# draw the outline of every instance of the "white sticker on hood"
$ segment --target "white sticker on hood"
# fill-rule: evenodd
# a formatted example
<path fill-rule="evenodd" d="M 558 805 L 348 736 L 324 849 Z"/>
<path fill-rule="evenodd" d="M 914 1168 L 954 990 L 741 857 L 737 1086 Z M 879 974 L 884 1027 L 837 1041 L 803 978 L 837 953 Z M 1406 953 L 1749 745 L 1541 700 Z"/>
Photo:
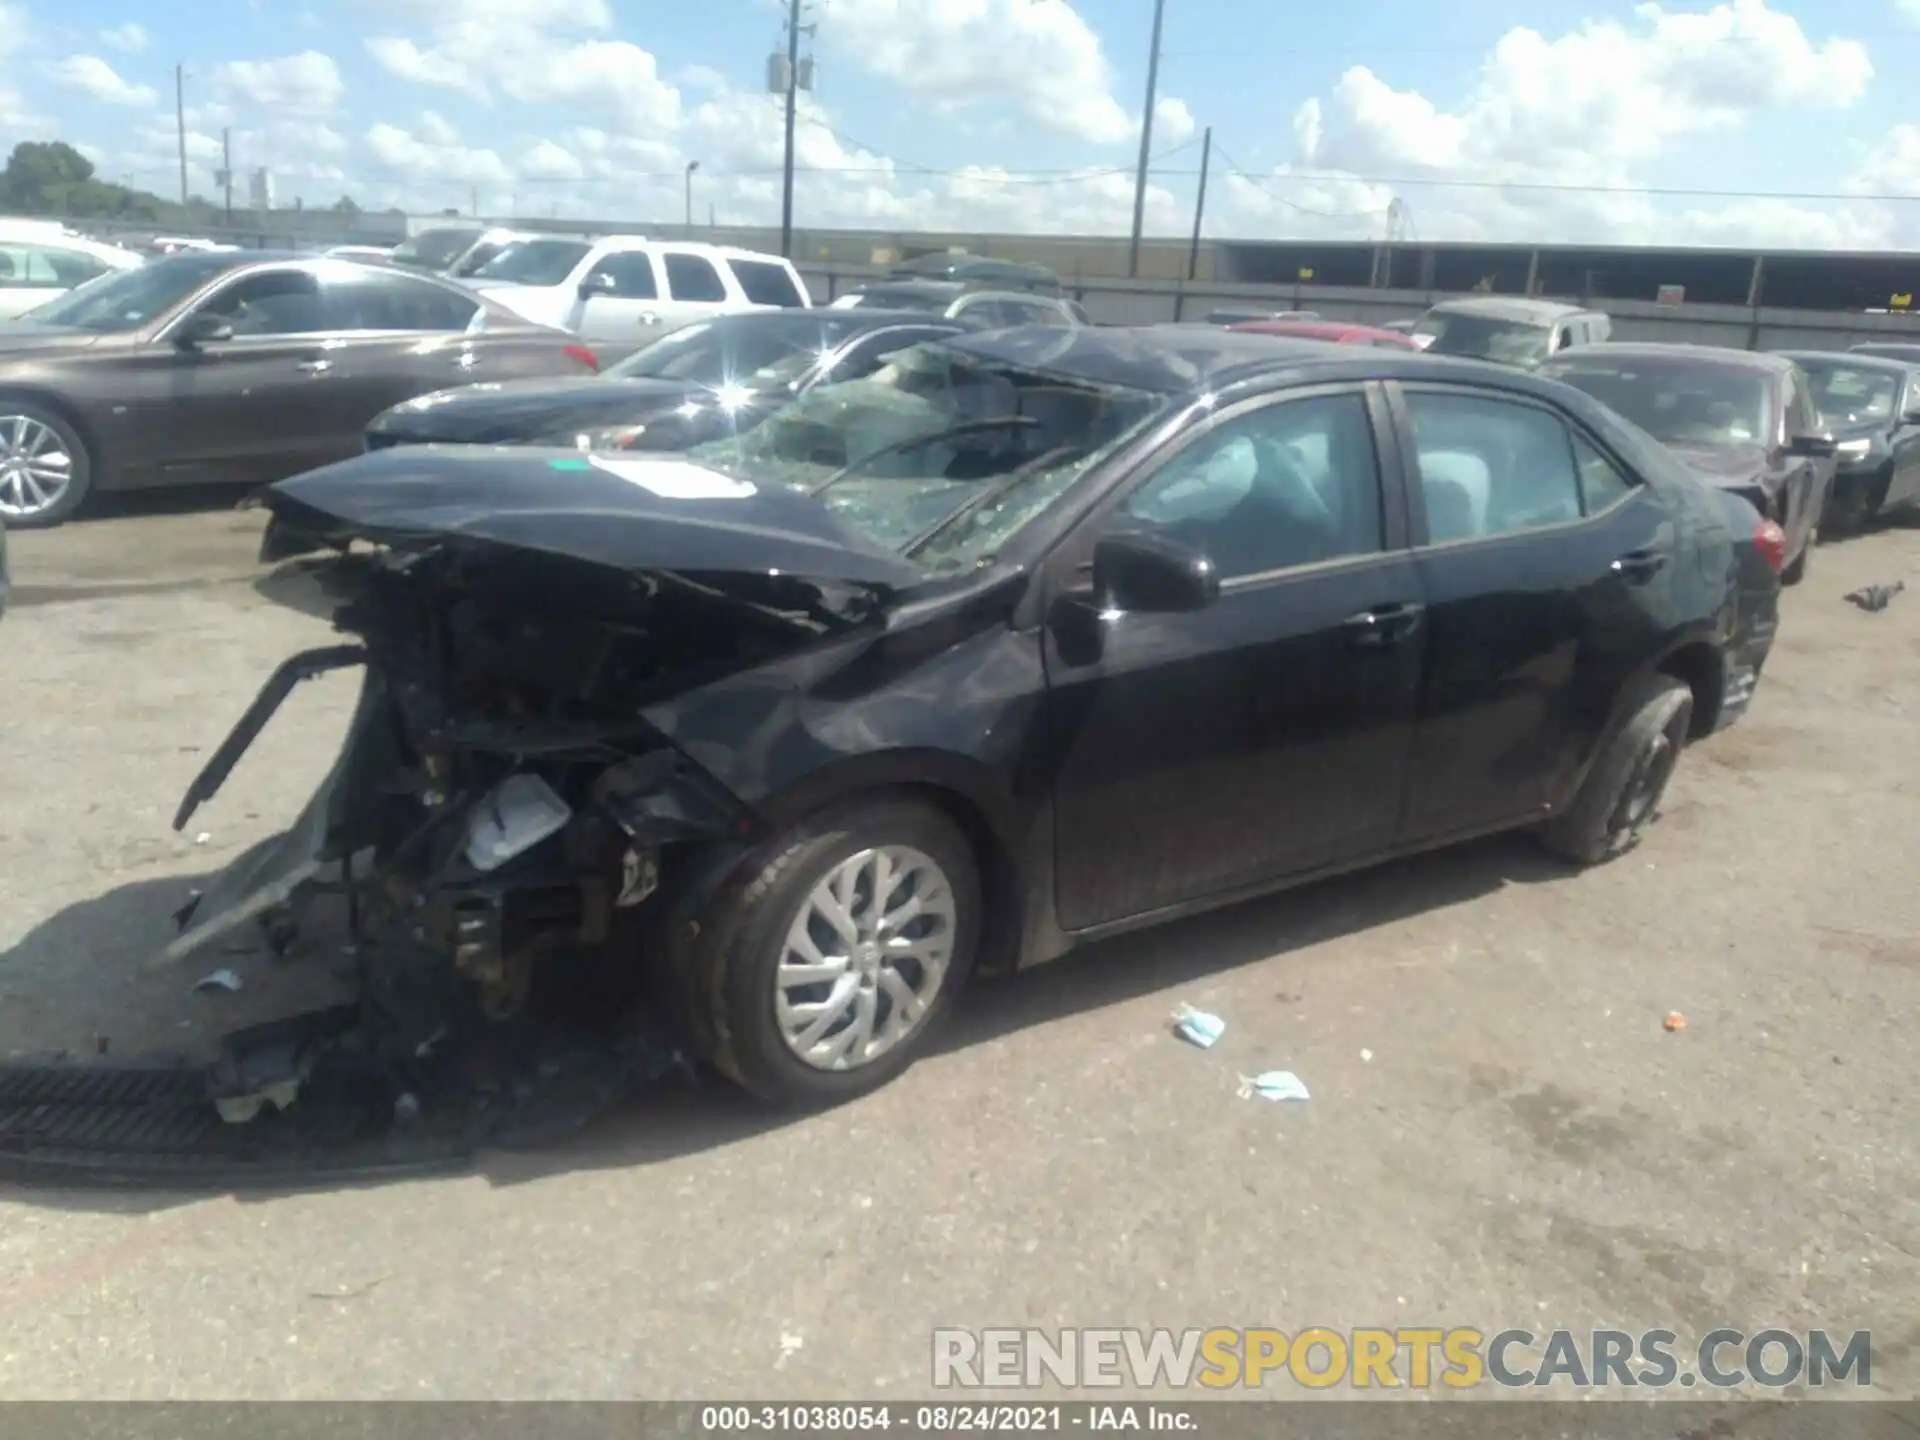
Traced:
<path fill-rule="evenodd" d="M 668 499 L 718 499 L 747 498 L 757 493 L 754 485 L 684 461 L 661 459 L 619 459 L 595 454 L 589 457 L 592 465 Z"/>

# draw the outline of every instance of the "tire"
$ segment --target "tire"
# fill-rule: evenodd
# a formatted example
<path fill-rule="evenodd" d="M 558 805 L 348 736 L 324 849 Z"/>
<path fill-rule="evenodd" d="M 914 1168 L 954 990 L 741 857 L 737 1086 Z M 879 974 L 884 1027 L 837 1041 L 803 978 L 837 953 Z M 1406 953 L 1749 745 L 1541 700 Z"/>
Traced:
<path fill-rule="evenodd" d="M 1535 839 L 1549 853 L 1577 865 L 1590 866 L 1614 859 L 1635 847 L 1654 818 L 1685 742 L 1692 719 L 1693 699 L 1689 687 L 1671 676 L 1657 675 L 1642 681 L 1629 717 L 1593 765 L 1577 795 L 1565 811 L 1535 828 Z"/>
<path fill-rule="evenodd" d="M 741 881 L 727 888 L 710 908 L 694 955 L 693 998 L 700 1011 L 695 1028 L 708 1037 L 713 1066 L 763 1102 L 797 1109 L 833 1105 L 870 1092 L 891 1081 L 923 1053 L 971 971 L 981 934 L 982 898 L 978 862 L 966 835 L 934 806 L 895 796 L 873 796 L 832 808 L 777 839 L 744 863 Z M 920 1010 L 888 1047 L 864 1059 L 852 1053 L 849 1033 L 863 1007 L 874 1039 L 884 1039 L 902 1011 L 900 985 L 911 992 L 934 972 L 904 957 L 895 964 L 871 947 L 864 954 L 840 938 L 816 911 L 809 925 L 819 955 L 844 965 L 839 978 L 781 984 L 791 935 L 808 916 L 817 890 L 839 874 L 869 865 L 877 851 L 897 867 L 913 865 L 915 887 L 933 868 L 945 881 L 928 892 L 947 922 L 936 930 L 946 940 L 927 954 L 946 958 L 937 982 L 918 995 Z M 782 1004 L 832 1003 L 849 980 L 845 1004 L 832 1012 L 785 1011 Z M 803 1024 L 836 1016 L 807 1059 Z M 850 909 L 857 923 L 871 923 L 856 888 Z"/>
<path fill-rule="evenodd" d="M 70 421 L 50 407 L 35 401 L 0 398 L 0 523 L 15 530 L 56 526 L 72 516 L 86 499 L 93 478 L 90 452 Z M 47 463 L 51 456 L 64 456 L 65 467 Z M 65 480 L 55 488 L 55 477 L 64 468 Z"/>

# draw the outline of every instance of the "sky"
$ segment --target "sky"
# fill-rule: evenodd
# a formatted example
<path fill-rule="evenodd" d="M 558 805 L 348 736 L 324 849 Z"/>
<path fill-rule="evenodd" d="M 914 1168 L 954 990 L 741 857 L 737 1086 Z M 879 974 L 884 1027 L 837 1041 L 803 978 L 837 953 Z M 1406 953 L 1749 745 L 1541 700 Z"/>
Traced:
<path fill-rule="evenodd" d="M 1595 0 L 1351 0 L 1166 0 L 1145 229 L 1183 235 L 1193 223 L 1205 126 L 1213 133 L 1203 230 L 1213 238 L 1382 238 L 1390 218 L 1414 240 L 1737 245 L 1821 249 L 1920 248 L 1920 106 L 1899 61 L 1920 39 L 1920 0 L 1741 0 L 1690 6 Z M 365 207 L 662 222 L 683 219 L 690 163 L 694 219 L 778 224 L 783 101 L 768 91 L 767 58 L 784 44 L 781 0 L 0 0 L 0 141 L 64 138 L 90 155 L 103 177 L 177 195 L 175 65 L 184 65 L 190 187 L 211 196 L 226 129 L 236 170 L 271 169 L 280 201 L 327 206 L 346 194 Z M 1124 234 L 1131 218 L 1154 0 L 809 0 L 816 85 L 801 96 L 795 214 L 799 227 Z"/>

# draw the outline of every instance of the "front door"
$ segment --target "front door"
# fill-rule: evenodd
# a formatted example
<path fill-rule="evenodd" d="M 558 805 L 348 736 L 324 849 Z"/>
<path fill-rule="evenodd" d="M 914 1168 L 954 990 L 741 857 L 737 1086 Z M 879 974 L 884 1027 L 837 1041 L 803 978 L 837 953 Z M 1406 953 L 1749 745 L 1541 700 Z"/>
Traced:
<path fill-rule="evenodd" d="M 590 341 L 632 350 L 648 344 L 673 327 L 668 320 L 654 258 L 646 250 L 625 250 L 605 254 L 589 271 L 585 283 L 589 288 L 581 305 L 575 330 Z"/>
<path fill-rule="evenodd" d="M 1674 582 L 1675 529 L 1666 504 L 1548 406 L 1459 387 L 1407 386 L 1402 396 L 1418 575 L 1428 605 L 1425 664 L 1400 841 L 1411 844 L 1524 819 L 1560 797 L 1603 731 L 1614 696 L 1662 645 L 1660 594 Z"/>
<path fill-rule="evenodd" d="M 221 317 L 232 327 L 232 338 L 180 347 L 164 336 L 156 343 L 164 348 L 163 406 L 168 418 L 165 442 L 151 476 L 166 483 L 261 483 L 338 458 L 331 384 L 335 368 L 318 281 L 310 269 L 290 268 L 252 271 L 215 291 L 195 312 Z"/>
<path fill-rule="evenodd" d="M 1403 522 L 1397 490 L 1383 495 L 1375 438 L 1383 404 L 1360 387 L 1337 387 L 1250 402 L 1212 417 L 1064 545 L 1047 567 L 1055 594 L 1046 640 L 1050 739 L 1055 748 L 1056 906 L 1066 928 L 1081 929 L 1247 888 L 1377 851 L 1390 844 L 1399 811 L 1420 667 L 1420 595 L 1411 559 L 1399 545 Z M 1118 528 L 1153 530 L 1209 555 L 1222 578 L 1222 594 L 1208 609 L 1178 614 L 1103 614 L 1087 591 L 1086 564 L 1099 533 Z"/>

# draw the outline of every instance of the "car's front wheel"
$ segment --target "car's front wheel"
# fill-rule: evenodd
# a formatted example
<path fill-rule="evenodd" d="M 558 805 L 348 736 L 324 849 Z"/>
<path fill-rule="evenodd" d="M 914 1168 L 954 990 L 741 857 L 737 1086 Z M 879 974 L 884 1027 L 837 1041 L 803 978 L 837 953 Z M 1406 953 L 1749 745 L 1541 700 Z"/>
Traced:
<path fill-rule="evenodd" d="M 1578 865 L 1595 865 L 1631 850 L 1654 819 L 1691 728 L 1693 701 L 1689 687 L 1677 678 L 1658 674 L 1644 681 L 1633 698 L 1628 718 L 1595 761 L 1571 805 L 1535 830 L 1536 839 L 1548 852 Z"/>
<path fill-rule="evenodd" d="M 969 973 L 980 940 L 982 903 L 979 868 L 968 837 L 937 808 L 916 800 L 888 796 L 850 802 L 807 822 L 749 861 L 744 884 L 727 892 L 710 915 L 697 955 L 696 984 L 716 1067 L 763 1101 L 800 1106 L 836 1103 L 876 1089 L 899 1074 L 924 1050 Z"/>
<path fill-rule="evenodd" d="M 64 417 L 44 404 L 0 397 L 0 522 L 12 528 L 31 528 L 59 524 L 75 512 L 86 497 L 91 483 L 91 458 L 80 435 Z"/>

